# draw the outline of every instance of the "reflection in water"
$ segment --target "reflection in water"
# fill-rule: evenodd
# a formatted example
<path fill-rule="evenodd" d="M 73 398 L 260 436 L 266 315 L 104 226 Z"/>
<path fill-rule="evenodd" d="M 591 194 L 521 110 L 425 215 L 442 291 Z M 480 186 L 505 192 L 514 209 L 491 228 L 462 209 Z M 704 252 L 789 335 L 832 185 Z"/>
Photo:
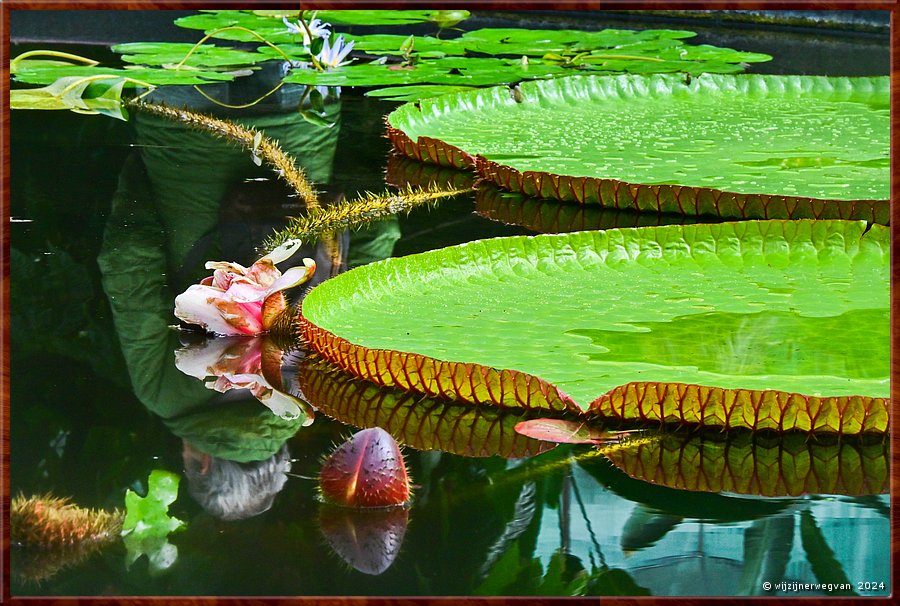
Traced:
<path fill-rule="evenodd" d="M 476 213 L 486 218 L 508 224 L 519 225 L 540 233 L 558 233 L 588 230 L 622 228 L 676 224 L 695 224 L 701 219 L 695 216 L 653 213 L 640 213 L 595 205 L 589 205 L 538 199 L 517 193 L 503 191 L 489 183 L 481 183 L 476 193 Z M 704 217 L 703 222 L 719 222 L 718 218 Z"/>
<path fill-rule="evenodd" d="M 403 507 L 384 510 L 357 510 L 323 504 L 320 509 L 319 520 L 321 532 L 334 553 L 355 569 L 369 575 L 380 575 L 392 565 L 400 550 L 408 525 L 409 510 Z"/>
<path fill-rule="evenodd" d="M 224 394 L 232 389 L 246 389 L 277 416 L 290 421 L 304 415 L 303 426 L 313 423 L 314 413 L 308 404 L 286 392 L 282 376 L 282 362 L 286 355 L 269 337 L 214 337 L 175 351 L 175 365 L 182 372 L 201 380 L 211 376 L 216 379 L 204 383 L 206 387 Z"/>
<path fill-rule="evenodd" d="M 830 444 L 818 443 L 804 435 L 787 435 L 768 443 L 755 441 L 751 434 L 742 434 L 723 440 L 711 440 L 703 437 L 678 434 L 666 434 L 659 440 L 638 443 L 632 448 L 611 451 L 605 455 L 615 465 L 633 478 L 681 490 L 736 493 L 772 497 L 798 496 L 808 494 L 867 495 L 887 493 L 889 486 L 890 451 L 886 440 L 871 444 L 846 441 Z"/>
<path fill-rule="evenodd" d="M 198 450 L 190 443 L 185 440 L 182 454 L 189 493 L 206 511 L 215 517 L 227 521 L 244 519 L 258 515 L 270 509 L 277 494 L 284 487 L 291 464 L 287 445 L 283 445 L 273 456 L 263 461 L 239 462 L 218 458 Z"/>
<path fill-rule="evenodd" d="M 382 426 L 403 443 L 420 450 L 435 450 L 473 457 L 501 456 L 508 459 L 531 456 L 553 448 L 554 444 L 533 439 L 517 433 L 513 427 L 524 418 L 521 414 L 485 406 L 459 405 L 413 393 L 381 388 L 373 384 L 352 377 L 316 356 L 308 356 L 301 362 L 297 378 L 304 397 L 321 412 L 343 422 L 359 427 Z"/>

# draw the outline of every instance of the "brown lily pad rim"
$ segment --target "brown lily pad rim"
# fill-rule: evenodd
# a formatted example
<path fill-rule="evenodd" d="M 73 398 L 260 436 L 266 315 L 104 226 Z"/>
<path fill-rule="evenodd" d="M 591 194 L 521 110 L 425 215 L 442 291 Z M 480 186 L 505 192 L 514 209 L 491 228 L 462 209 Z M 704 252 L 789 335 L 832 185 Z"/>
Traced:
<path fill-rule="evenodd" d="M 774 431 L 780 433 L 792 431 L 833 433 L 841 436 L 887 433 L 890 425 L 889 398 L 866 396 L 837 396 L 821 397 L 776 390 L 730 389 L 684 383 L 656 382 L 633 382 L 613 388 L 590 403 L 585 411 L 567 394 L 548 381 L 521 371 L 494 368 L 475 363 L 450 362 L 419 354 L 394 350 L 369 348 L 351 342 L 315 324 L 303 316 L 302 308 L 299 313 L 301 335 L 313 350 L 346 372 L 384 387 L 394 387 L 461 403 L 547 411 L 652 424 L 676 423 L 681 425 Z"/>

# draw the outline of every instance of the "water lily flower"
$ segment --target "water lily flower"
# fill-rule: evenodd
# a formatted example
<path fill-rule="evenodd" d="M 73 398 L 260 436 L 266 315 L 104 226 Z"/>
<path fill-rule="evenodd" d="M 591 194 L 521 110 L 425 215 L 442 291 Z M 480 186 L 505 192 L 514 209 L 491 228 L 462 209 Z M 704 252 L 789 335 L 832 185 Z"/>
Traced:
<path fill-rule="evenodd" d="M 203 384 L 208 388 L 223 393 L 233 389 L 246 389 L 265 406 L 282 419 L 292 420 L 304 415 L 304 427 L 313 422 L 314 414 L 309 405 L 287 392 L 281 374 L 285 353 L 271 342 L 267 336 L 249 339 L 234 336 L 223 338 L 212 338 L 201 344 L 184 347 L 175 352 L 175 365 L 183 373 L 201 380 L 214 377 Z"/>
<path fill-rule="evenodd" d="M 320 19 L 316 18 L 311 19 L 307 24 L 307 29 L 300 22 L 294 23 L 290 22 L 285 16 L 281 18 L 290 33 L 303 36 L 303 46 L 308 47 L 311 45 L 312 41 L 310 34 L 314 37 L 327 39 L 331 33 L 329 29 L 330 23 L 323 23 Z"/>
<path fill-rule="evenodd" d="M 200 326 L 210 332 L 222 335 L 257 335 L 268 331 L 279 315 L 288 305 L 282 291 L 307 281 L 314 274 L 316 265 L 312 259 L 304 258 L 303 265 L 290 268 L 283 275 L 275 265 L 291 257 L 301 244 L 300 240 L 290 240 L 247 268 L 233 262 L 207 262 L 205 268 L 214 270 L 213 275 L 190 287 L 175 299 L 174 315 L 185 322 Z"/>
<path fill-rule="evenodd" d="M 339 35 L 335 41 L 334 46 L 330 46 L 327 37 L 324 41 L 324 45 L 321 51 L 316 57 L 319 64 L 326 68 L 338 67 L 349 64 L 351 60 L 344 60 L 352 50 L 355 42 L 351 41 L 345 44 L 343 35 Z"/>

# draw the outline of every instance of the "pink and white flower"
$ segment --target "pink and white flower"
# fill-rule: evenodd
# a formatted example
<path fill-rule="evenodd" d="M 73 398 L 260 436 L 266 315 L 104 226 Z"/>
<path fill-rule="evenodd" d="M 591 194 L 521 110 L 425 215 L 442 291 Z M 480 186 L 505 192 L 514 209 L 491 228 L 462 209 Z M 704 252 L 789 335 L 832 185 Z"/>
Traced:
<path fill-rule="evenodd" d="M 279 315 L 288 306 L 282 291 L 307 281 L 315 271 L 315 262 L 308 258 L 303 258 L 303 265 L 290 268 L 283 275 L 275 265 L 291 257 L 301 245 L 300 240 L 290 240 L 247 268 L 233 262 L 207 262 L 205 268 L 214 270 L 213 275 L 190 287 L 175 299 L 175 316 L 187 323 L 200 326 L 210 332 L 222 335 L 257 335 L 268 331 Z"/>

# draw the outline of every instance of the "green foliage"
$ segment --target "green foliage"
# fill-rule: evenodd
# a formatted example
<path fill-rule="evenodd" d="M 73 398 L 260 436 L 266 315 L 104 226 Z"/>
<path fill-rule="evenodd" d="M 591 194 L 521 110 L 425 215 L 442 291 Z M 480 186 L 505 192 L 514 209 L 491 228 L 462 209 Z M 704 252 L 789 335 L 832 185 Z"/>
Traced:
<path fill-rule="evenodd" d="M 501 88 L 451 95 L 401 107 L 389 116 L 389 123 L 414 143 L 421 137 L 438 140 L 441 150 L 453 149 L 494 162 L 490 171 L 481 168 L 483 175 L 509 189 L 524 189 L 526 194 L 636 209 L 742 217 L 756 204 L 770 204 L 745 197 L 765 195 L 799 198 L 804 201 L 797 210 L 779 201 L 760 218 L 799 217 L 848 218 L 855 205 L 825 211 L 813 201 L 877 201 L 889 198 L 889 79 L 707 74 L 688 82 L 681 76 L 572 77 L 520 84 L 517 96 Z M 697 199 L 711 190 L 745 196 L 737 200 L 713 198 L 705 203 Z M 616 186 L 617 181 L 648 186 L 638 195 Z M 670 191 L 663 186 L 690 187 L 689 191 Z"/>
<path fill-rule="evenodd" d="M 215 81 L 229 81 L 235 79 L 232 74 L 202 70 L 178 70 L 162 68 L 143 67 L 132 69 L 122 69 L 98 66 L 75 65 L 41 60 L 27 60 L 19 63 L 13 78 L 18 82 L 28 84 L 50 84 L 62 78 L 73 77 L 81 78 L 96 77 L 112 77 L 127 78 L 125 86 L 129 87 L 155 85 L 176 85 L 203 84 Z"/>
<path fill-rule="evenodd" d="M 767 221 L 642 228 L 486 240 L 360 267 L 317 286 L 303 302 L 304 332 L 315 349 L 345 369 L 380 383 L 478 403 L 535 408 L 587 409 L 606 415 L 738 427 L 854 433 L 887 430 L 889 323 L 888 232 L 886 227 L 839 221 Z"/>
<path fill-rule="evenodd" d="M 10 90 L 10 109 L 54 110 L 66 109 L 86 114 L 102 114 L 126 121 L 128 116 L 122 102 L 122 92 L 125 85 L 129 82 L 128 78 L 111 76 L 106 79 L 102 76 L 88 77 L 71 76 L 60 78 L 51 84 L 40 88 Z"/>
<path fill-rule="evenodd" d="M 184 527 L 184 522 L 168 515 L 169 506 L 177 499 L 179 476 L 170 472 L 155 470 L 149 475 L 147 495 L 142 497 L 130 489 L 126 493 L 125 502 L 126 512 L 122 533 L 127 550 L 126 565 L 130 566 L 142 555 L 147 555 L 151 572 L 160 572 L 170 567 L 177 558 L 177 548 L 168 542 L 168 535 Z"/>
<path fill-rule="evenodd" d="M 252 65 L 271 58 L 260 53 L 207 44 L 203 44 L 195 49 L 195 45 L 187 43 L 179 43 L 157 42 L 149 43 L 140 42 L 115 45 L 110 49 L 114 52 L 120 53 L 124 62 L 149 66 L 169 66 L 178 64 L 187 57 L 184 65 L 195 68 L 204 67 L 220 67 Z"/>

